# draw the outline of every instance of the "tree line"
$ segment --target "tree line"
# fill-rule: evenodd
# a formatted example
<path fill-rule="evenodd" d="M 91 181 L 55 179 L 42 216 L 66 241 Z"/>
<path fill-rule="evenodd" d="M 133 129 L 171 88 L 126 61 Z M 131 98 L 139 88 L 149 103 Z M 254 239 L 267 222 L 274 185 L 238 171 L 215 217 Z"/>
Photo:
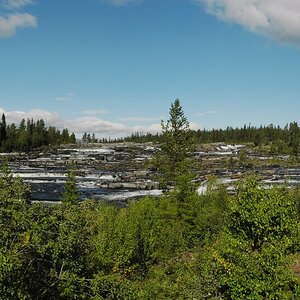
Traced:
<path fill-rule="evenodd" d="M 240 128 L 236 128 L 228 127 L 225 129 L 199 130 L 194 133 L 200 143 L 213 143 L 217 142 L 234 143 L 243 143 L 252 142 L 256 146 L 271 144 L 275 152 L 276 149 L 281 152 L 291 150 L 295 152 L 299 151 L 300 139 L 300 130 L 299 126 L 297 122 L 292 122 L 287 124 L 282 128 L 282 127 L 271 124 L 270 125 L 257 127 L 249 125 L 245 125 Z"/>
<path fill-rule="evenodd" d="M 2 114 L 0 125 L 0 151 L 4 152 L 21 151 L 27 152 L 40 147 L 47 146 L 54 146 L 62 144 L 76 143 L 76 139 L 74 133 L 69 133 L 68 129 L 64 129 L 61 131 L 51 126 L 46 128 L 43 118 L 35 121 L 32 119 L 22 119 L 18 127 L 17 127 L 15 123 L 7 124 L 5 114 Z"/>
<path fill-rule="evenodd" d="M 216 129 L 206 130 L 208 129 L 190 130 L 191 133 L 199 144 L 206 143 L 219 143 L 221 142 L 233 144 L 244 143 L 253 143 L 255 147 L 260 147 L 266 145 L 270 146 L 270 151 L 273 153 L 281 153 L 298 154 L 300 147 L 300 129 L 297 122 L 291 122 L 283 127 L 273 125 L 273 124 L 256 127 L 249 125 L 245 125 L 239 128 L 238 127 L 234 128 L 229 126 L 225 129 Z M 161 143 L 163 140 L 163 134 L 155 133 L 157 134 L 135 132 L 129 136 L 112 139 L 104 139 L 100 142 L 138 142 L 136 143 L 154 142 Z"/>

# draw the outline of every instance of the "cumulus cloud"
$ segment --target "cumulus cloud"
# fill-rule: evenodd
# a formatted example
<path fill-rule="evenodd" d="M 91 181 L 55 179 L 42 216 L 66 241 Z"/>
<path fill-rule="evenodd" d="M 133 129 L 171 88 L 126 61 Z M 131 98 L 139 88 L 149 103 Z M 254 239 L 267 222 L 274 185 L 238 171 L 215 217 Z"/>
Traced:
<path fill-rule="evenodd" d="M 59 129 L 68 128 L 72 132 L 79 134 L 86 132 L 93 132 L 101 134 L 107 133 L 118 134 L 129 132 L 131 128 L 128 128 L 124 125 L 120 123 L 116 123 L 100 119 L 100 118 L 92 116 L 83 117 L 72 120 L 65 121 L 57 112 L 51 112 L 46 110 L 40 109 L 34 109 L 27 111 L 6 111 L 0 107 L 0 114 L 5 113 L 7 124 L 15 123 L 17 126 L 23 118 L 25 120 L 33 118 L 35 120 L 39 119 L 43 119 L 47 126 L 53 126 Z"/>
<path fill-rule="evenodd" d="M 73 132 L 79 136 L 85 132 L 91 133 L 95 133 L 100 136 L 105 136 L 109 135 L 116 136 L 124 136 L 132 133 L 137 131 L 137 129 L 145 130 L 145 132 L 149 132 L 148 128 L 127 127 L 122 123 L 105 120 L 95 116 L 91 115 L 65 121 L 57 112 L 51 112 L 46 110 L 40 109 L 34 109 L 27 111 L 6 111 L 0 107 L 0 114 L 4 113 L 8 124 L 14 123 L 18 126 L 21 120 L 23 119 L 27 120 L 32 118 L 35 120 L 40 119 L 44 119 L 46 126 L 53 126 L 59 129 L 68 128 L 70 132 Z M 151 126 L 150 130 L 154 129 Z"/>
<path fill-rule="evenodd" d="M 194 122 L 190 122 L 189 126 L 190 124 L 190 129 L 195 130 L 203 129 L 203 126 L 198 123 Z"/>
<path fill-rule="evenodd" d="M 33 118 L 35 120 L 39 119 L 43 119 L 48 126 L 54 126 L 59 128 L 63 128 L 64 122 L 57 112 L 51 112 L 41 109 L 34 109 L 27 111 L 5 111 L 4 109 L 0 108 L 0 113 L 5 113 L 7 123 L 11 124 L 12 123 L 16 123 L 14 124 L 19 125 L 20 121 L 23 119 L 29 119 Z"/>
<path fill-rule="evenodd" d="M 0 114 L 5 113 L 7 124 L 15 123 L 17 127 L 22 119 L 44 119 L 46 126 L 53 126 L 59 129 L 68 128 L 70 132 L 74 132 L 80 138 L 84 132 L 91 133 L 95 133 L 97 136 L 102 137 L 112 136 L 117 137 L 126 136 L 136 132 L 143 133 L 150 133 L 155 134 L 161 132 L 161 123 L 153 123 L 149 125 L 138 125 L 128 126 L 121 122 L 116 122 L 105 120 L 96 116 L 90 115 L 74 119 L 65 120 L 56 112 L 52 112 L 42 109 L 34 109 L 27 111 L 6 111 L 0 107 Z M 196 130 L 202 128 L 198 123 L 190 122 L 190 128 Z"/>
<path fill-rule="evenodd" d="M 29 27 L 33 28 L 37 27 L 37 18 L 34 16 L 30 14 L 26 13 L 13 13 L 15 14 L 10 14 L 6 16 L 0 16 L 0 37 L 5 38 L 13 36 L 16 33 L 17 29 L 25 28 L 29 28 Z"/>
<path fill-rule="evenodd" d="M 12 9 L 17 10 L 15 9 L 20 9 L 28 5 L 34 4 L 34 1 L 32 0 L 2 0 L 1 2 L 2 6 L 8 9 Z"/>
<path fill-rule="evenodd" d="M 161 127 L 161 123 L 153 123 L 152 125 L 146 126 L 137 125 L 129 128 L 131 133 L 137 132 L 146 133 L 153 133 L 151 134 L 161 133 L 162 129 Z M 201 129 L 202 127 L 201 125 L 195 122 L 190 122 L 189 125 L 190 125 L 190 129 L 195 130 Z"/>
<path fill-rule="evenodd" d="M 87 117 L 82 117 L 74 120 L 70 120 L 66 122 L 65 126 L 72 132 L 74 132 L 78 135 L 82 134 L 85 132 L 90 133 L 94 133 L 98 136 L 118 136 L 116 137 L 126 136 L 136 132 L 143 133 L 151 133 L 155 134 L 161 132 L 161 123 L 155 123 L 147 126 L 141 125 L 128 126 L 122 123 L 118 122 L 107 121 L 95 116 L 85 116 Z"/>
<path fill-rule="evenodd" d="M 125 132 L 127 130 L 124 124 L 119 123 L 115 123 L 110 121 L 103 120 L 97 117 L 92 116 L 88 116 L 86 117 L 82 117 L 74 120 L 70 120 L 66 122 L 66 127 L 68 128 L 72 131 L 78 133 L 89 132 L 89 133 L 93 132 L 98 133 L 110 133 L 115 134 Z"/>
<path fill-rule="evenodd" d="M 155 123 L 148 126 L 136 125 L 130 128 L 130 132 L 128 133 L 133 133 L 137 132 L 142 133 L 150 133 L 154 134 L 162 132 L 161 131 L 161 123 Z"/>
<path fill-rule="evenodd" d="M 277 40 L 292 43 L 298 43 L 300 40 L 300 0 L 192 0 L 195 2 L 202 3 L 210 14 L 217 16 L 221 20 L 238 24 L 251 31 L 269 36 Z"/>

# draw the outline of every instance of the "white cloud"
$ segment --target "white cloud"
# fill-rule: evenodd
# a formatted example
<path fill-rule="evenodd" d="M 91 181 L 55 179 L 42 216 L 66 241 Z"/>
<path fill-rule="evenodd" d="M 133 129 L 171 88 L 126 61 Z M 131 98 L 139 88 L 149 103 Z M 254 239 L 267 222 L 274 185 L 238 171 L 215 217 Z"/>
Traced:
<path fill-rule="evenodd" d="M 104 0 L 104 2 L 117 6 L 122 6 L 130 4 L 139 4 L 143 2 L 143 0 Z"/>
<path fill-rule="evenodd" d="M 20 9 L 28 5 L 34 4 L 34 1 L 32 0 L 2 0 L 1 2 L 3 7 L 7 8 L 8 9 L 12 9 L 17 10 L 15 9 Z"/>
<path fill-rule="evenodd" d="M 269 36 L 277 40 L 292 43 L 298 43 L 300 40 L 300 0 L 192 0 L 195 2 L 204 4 L 208 12 L 216 16 L 221 20 L 238 24 L 251 31 Z"/>
<path fill-rule="evenodd" d="M 148 126 L 137 125 L 130 128 L 130 129 L 129 133 L 133 133 L 137 132 L 142 133 L 150 133 L 154 134 L 162 132 L 161 131 L 161 123 L 155 123 Z"/>
<path fill-rule="evenodd" d="M 57 112 L 52 112 L 42 109 L 34 109 L 27 111 L 6 111 L 0 107 L 0 118 L 2 113 L 5 113 L 7 124 L 15 123 L 17 127 L 22 119 L 26 120 L 33 118 L 34 120 L 41 119 L 45 121 L 46 126 L 53 126 L 59 129 L 68 128 L 70 132 L 74 132 L 80 138 L 84 132 L 91 133 L 95 133 L 99 137 L 109 137 L 107 136 L 117 137 L 126 136 L 136 132 L 145 133 L 149 132 L 155 134 L 161 132 L 161 123 L 153 123 L 148 126 L 140 125 L 128 126 L 122 123 L 105 120 L 95 116 L 87 116 L 65 121 Z M 196 130 L 202 128 L 198 123 L 190 122 L 190 128 Z"/>
<path fill-rule="evenodd" d="M 115 123 L 110 121 L 103 120 L 97 117 L 91 116 L 87 116 L 89 117 L 82 117 L 74 120 L 70 120 L 66 122 L 66 127 L 71 131 L 78 133 L 88 132 L 89 133 L 95 132 L 96 133 L 110 133 L 115 134 L 120 133 L 128 131 L 127 130 L 124 124 L 119 123 Z"/>
<path fill-rule="evenodd" d="M 100 114 L 108 114 L 108 111 L 104 110 L 87 110 L 80 112 L 85 115 L 94 116 Z"/>
<path fill-rule="evenodd" d="M 64 96 L 57 96 L 53 98 L 54 100 L 62 102 L 65 101 L 67 101 L 71 98 L 75 96 L 75 94 L 71 92 L 68 92 L 70 93 L 66 93 L 68 94 Z"/>
<path fill-rule="evenodd" d="M 160 117 L 162 118 L 155 118 L 139 117 L 125 117 L 127 118 L 123 118 L 119 119 L 119 121 L 130 122 L 147 122 L 160 121 L 164 118 Z"/>
<path fill-rule="evenodd" d="M 25 28 L 29 28 L 29 27 L 33 28 L 37 27 L 37 21 L 36 17 L 30 14 L 26 13 L 13 13 L 15 14 L 10 14 L 6 16 L 0 16 L 0 37 L 5 38 L 15 35 L 17 29 Z"/>
<path fill-rule="evenodd" d="M 72 120 L 65 121 L 57 112 L 51 112 L 46 110 L 40 109 L 34 109 L 27 111 L 6 111 L 0 107 L 0 114 L 5 113 L 7 124 L 14 123 L 18 126 L 23 117 L 25 120 L 33 118 L 35 120 L 40 119 L 44 119 L 46 126 L 53 126 L 59 129 L 68 128 L 72 132 L 79 134 L 86 132 L 92 133 L 93 132 L 101 134 L 106 133 L 118 134 L 125 133 L 130 130 L 120 123 L 116 123 L 100 119 L 100 118 L 92 116 L 84 117 Z"/>
<path fill-rule="evenodd" d="M 107 121 L 95 116 L 85 116 L 87 117 L 82 117 L 74 120 L 70 120 L 65 123 L 65 127 L 69 129 L 71 132 L 75 132 L 79 136 L 85 132 L 90 133 L 94 133 L 98 136 L 107 136 L 109 135 L 118 137 L 125 136 L 129 135 L 136 132 L 143 133 L 147 133 L 149 132 L 155 134 L 158 132 L 161 132 L 161 123 L 155 123 L 148 126 L 138 125 L 131 126 L 127 126 L 123 123 Z"/>
<path fill-rule="evenodd" d="M 194 122 L 190 122 L 189 125 L 190 125 L 190 129 L 195 130 L 203 129 L 203 126 L 198 123 Z"/>
<path fill-rule="evenodd" d="M 51 112 L 41 109 L 33 109 L 26 112 L 24 111 L 3 111 L 5 110 L 0 108 L 0 113 L 5 113 L 7 123 L 14 123 L 18 126 L 21 120 L 23 119 L 27 120 L 29 117 L 29 119 L 33 118 L 35 120 L 39 119 L 43 119 L 48 126 L 54 126 L 59 128 L 63 128 L 64 122 L 57 112 Z"/>
<path fill-rule="evenodd" d="M 131 127 L 129 132 L 133 133 L 135 132 L 146 133 L 150 133 L 154 134 L 162 132 L 161 123 L 155 123 L 148 126 L 144 126 L 138 125 Z M 197 130 L 202 128 L 203 127 L 199 124 L 195 122 L 190 122 L 189 124 L 190 129 Z"/>

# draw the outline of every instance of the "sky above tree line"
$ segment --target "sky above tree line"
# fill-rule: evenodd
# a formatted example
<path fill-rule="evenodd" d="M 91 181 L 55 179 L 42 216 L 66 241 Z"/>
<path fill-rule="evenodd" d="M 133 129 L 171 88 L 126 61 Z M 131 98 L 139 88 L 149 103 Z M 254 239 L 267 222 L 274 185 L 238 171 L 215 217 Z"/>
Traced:
<path fill-rule="evenodd" d="M 156 132 L 160 130 L 160 121 L 168 118 L 170 103 L 179 98 L 192 127 L 203 129 L 234 127 L 249 124 L 256 126 L 272 124 L 282 126 L 291 121 L 300 121 L 300 86 L 298 79 L 300 72 L 300 1 L 296 0 L 90 0 L 0 0 L 0 112 L 4 112 L 8 122 L 19 123 L 22 118 L 43 118 L 48 126 L 66 127 L 79 136 L 84 132 L 95 132 L 98 137 L 122 136 L 136 132 Z"/>

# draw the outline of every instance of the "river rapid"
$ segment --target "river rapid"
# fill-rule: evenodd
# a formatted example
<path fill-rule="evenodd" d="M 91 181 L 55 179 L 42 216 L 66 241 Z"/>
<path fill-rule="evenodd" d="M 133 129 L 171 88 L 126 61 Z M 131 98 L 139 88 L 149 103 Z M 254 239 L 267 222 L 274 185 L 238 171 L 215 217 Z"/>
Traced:
<path fill-rule="evenodd" d="M 153 155 L 154 148 L 144 145 L 118 145 L 112 147 L 104 146 L 90 148 L 81 146 L 77 148 L 62 149 L 49 153 L 41 152 L 28 154 L 2 154 L 2 157 L 8 156 L 11 170 L 14 176 L 18 176 L 31 187 L 32 200 L 46 202 L 55 203 L 59 202 L 64 189 L 64 185 L 67 177 L 68 163 L 74 164 L 76 172 L 76 180 L 81 200 L 92 199 L 117 202 L 125 202 L 130 199 L 143 197 L 148 195 L 155 196 L 159 196 L 162 192 L 157 188 L 158 184 L 150 179 L 151 175 L 151 171 L 141 170 L 145 161 Z"/>

